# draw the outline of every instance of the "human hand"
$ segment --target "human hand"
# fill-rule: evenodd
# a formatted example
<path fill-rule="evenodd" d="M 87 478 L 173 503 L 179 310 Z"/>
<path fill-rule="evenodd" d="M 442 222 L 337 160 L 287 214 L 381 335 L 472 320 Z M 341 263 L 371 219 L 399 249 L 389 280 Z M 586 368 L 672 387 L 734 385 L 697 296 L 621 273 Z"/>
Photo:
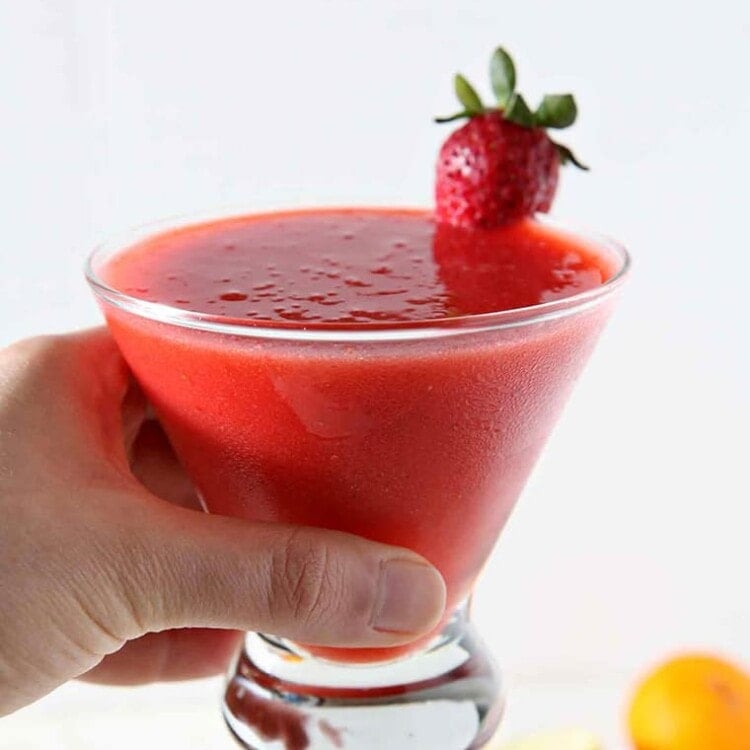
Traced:
<path fill-rule="evenodd" d="M 198 512 L 196 498 L 157 423 L 148 419 L 146 405 L 108 333 L 101 330 L 24 341 L 0 352 L 0 716 L 26 705 L 73 677 L 123 684 L 202 676 L 223 670 L 240 637 L 236 630 L 267 631 L 312 644 L 344 646 L 390 646 L 405 643 L 434 628 L 443 613 L 446 592 L 440 574 L 414 553 L 334 531 L 247 522 Z"/>

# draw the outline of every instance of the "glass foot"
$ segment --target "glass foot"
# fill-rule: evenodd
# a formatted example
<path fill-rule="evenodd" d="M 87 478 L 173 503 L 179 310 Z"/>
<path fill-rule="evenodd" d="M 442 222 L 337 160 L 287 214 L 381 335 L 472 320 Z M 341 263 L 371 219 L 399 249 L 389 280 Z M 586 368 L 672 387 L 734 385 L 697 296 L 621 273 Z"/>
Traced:
<path fill-rule="evenodd" d="M 495 731 L 505 706 L 499 675 L 488 652 L 462 610 L 448 625 L 433 646 L 422 652 L 397 661 L 375 665 L 345 665 L 300 655 L 281 640 L 260 634 L 248 634 L 224 695 L 223 711 L 228 726 L 241 745 L 249 750 L 474 750 L 483 747 Z"/>

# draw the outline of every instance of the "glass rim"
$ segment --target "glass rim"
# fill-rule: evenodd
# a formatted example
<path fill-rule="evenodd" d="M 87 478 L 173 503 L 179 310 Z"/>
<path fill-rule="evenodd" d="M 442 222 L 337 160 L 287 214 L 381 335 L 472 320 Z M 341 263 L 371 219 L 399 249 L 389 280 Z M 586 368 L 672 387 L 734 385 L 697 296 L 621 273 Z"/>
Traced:
<path fill-rule="evenodd" d="M 597 232 L 581 229 L 553 217 L 539 214 L 533 218 L 537 222 L 580 238 L 593 247 L 605 250 L 616 257 L 617 267 L 612 276 L 599 286 L 562 298 L 534 305 L 495 312 L 411 321 L 344 323 L 277 321 L 255 321 L 181 309 L 167 304 L 147 301 L 130 295 L 107 284 L 97 273 L 96 266 L 118 252 L 161 232 L 228 219 L 255 216 L 280 216 L 284 214 L 358 209 L 377 211 L 409 212 L 431 214 L 431 209 L 408 206 L 348 206 L 343 205 L 274 209 L 254 212 L 228 211 L 174 217 L 138 226 L 102 242 L 91 251 L 85 263 L 85 277 L 98 299 L 120 310 L 157 322 L 195 330 L 235 336 L 293 341 L 342 342 L 387 341 L 434 338 L 483 331 L 500 330 L 530 325 L 569 316 L 593 307 L 612 295 L 622 285 L 632 266 L 631 256 L 622 244 Z"/>

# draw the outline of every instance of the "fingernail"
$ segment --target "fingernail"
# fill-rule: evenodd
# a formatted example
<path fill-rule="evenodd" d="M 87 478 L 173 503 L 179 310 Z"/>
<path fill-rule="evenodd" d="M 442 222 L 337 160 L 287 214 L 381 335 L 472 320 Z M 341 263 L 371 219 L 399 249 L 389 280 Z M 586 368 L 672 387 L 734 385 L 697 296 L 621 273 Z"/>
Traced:
<path fill-rule="evenodd" d="M 419 562 L 401 559 L 386 560 L 381 566 L 378 591 L 370 625 L 375 630 L 397 633 L 418 634 L 427 632 L 434 627 L 442 614 L 445 606 L 445 586 L 442 578 L 435 568 Z"/>

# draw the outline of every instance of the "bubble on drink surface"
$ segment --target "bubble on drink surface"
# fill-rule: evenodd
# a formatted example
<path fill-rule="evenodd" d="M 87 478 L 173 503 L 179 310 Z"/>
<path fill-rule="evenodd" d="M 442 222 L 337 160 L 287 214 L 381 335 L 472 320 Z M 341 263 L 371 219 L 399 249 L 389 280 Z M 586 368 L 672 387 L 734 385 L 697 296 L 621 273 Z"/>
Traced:
<path fill-rule="evenodd" d="M 220 299 L 224 301 L 243 301 L 248 299 L 248 295 L 245 293 L 240 291 L 236 291 L 232 290 L 221 294 Z"/>
<path fill-rule="evenodd" d="M 344 283 L 349 287 L 364 288 L 372 286 L 372 284 L 364 281 L 356 277 L 352 276 L 349 276 L 344 279 Z"/>

